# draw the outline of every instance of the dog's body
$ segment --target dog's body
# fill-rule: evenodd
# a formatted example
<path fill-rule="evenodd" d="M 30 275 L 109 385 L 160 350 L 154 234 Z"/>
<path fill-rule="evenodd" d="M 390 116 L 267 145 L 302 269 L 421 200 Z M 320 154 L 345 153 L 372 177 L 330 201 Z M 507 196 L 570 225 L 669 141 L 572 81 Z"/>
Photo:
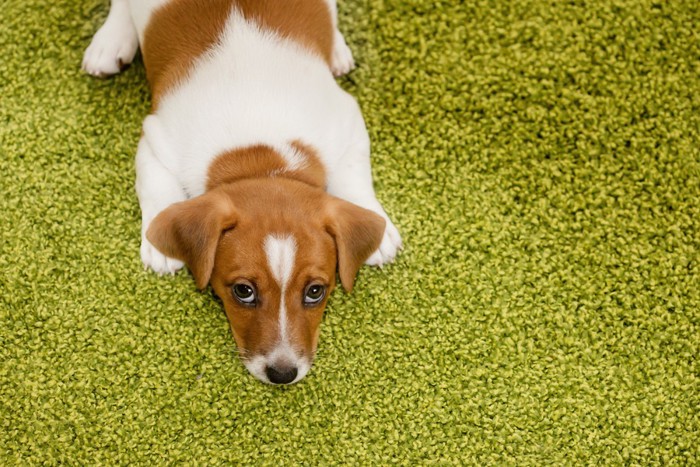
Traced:
<path fill-rule="evenodd" d="M 317 346 L 318 326 L 326 299 L 335 284 L 336 263 L 345 289 L 350 289 L 361 262 L 377 265 L 392 261 L 402 240 L 374 195 L 369 160 L 369 138 L 357 103 L 334 81 L 333 74 L 343 74 L 353 67 L 352 56 L 337 26 L 334 0 L 113 0 L 110 14 L 86 52 L 82 67 L 92 75 L 105 76 L 118 72 L 123 64 L 130 62 L 140 44 L 153 96 L 153 111 L 145 120 L 136 158 L 137 186 L 143 221 L 141 255 L 144 264 L 158 273 L 173 273 L 187 263 L 200 289 L 210 283 L 223 302 L 246 366 L 260 380 L 275 383 L 295 383 L 307 373 Z"/>

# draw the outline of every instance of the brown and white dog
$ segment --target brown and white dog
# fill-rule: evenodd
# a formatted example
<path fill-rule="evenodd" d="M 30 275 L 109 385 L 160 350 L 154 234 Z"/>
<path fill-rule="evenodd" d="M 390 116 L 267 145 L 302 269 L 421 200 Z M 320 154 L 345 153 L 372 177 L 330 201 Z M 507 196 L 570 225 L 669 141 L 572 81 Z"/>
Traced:
<path fill-rule="evenodd" d="M 357 102 L 337 85 L 333 77 L 353 68 L 353 57 L 337 27 L 336 0 L 113 0 L 109 14 L 84 54 L 83 70 L 100 78 L 117 73 L 141 49 L 152 94 L 152 113 L 145 119 L 136 157 L 136 188 L 142 212 L 141 258 L 145 266 L 159 273 L 173 273 L 187 264 L 199 289 L 210 284 L 221 299 L 246 368 L 260 380 L 275 384 L 299 382 L 310 369 L 316 350 L 323 309 L 336 281 L 336 270 L 345 289 L 350 291 L 361 264 L 380 265 L 392 261 L 401 245 L 401 237 L 376 198 L 371 179 L 369 138 Z"/>

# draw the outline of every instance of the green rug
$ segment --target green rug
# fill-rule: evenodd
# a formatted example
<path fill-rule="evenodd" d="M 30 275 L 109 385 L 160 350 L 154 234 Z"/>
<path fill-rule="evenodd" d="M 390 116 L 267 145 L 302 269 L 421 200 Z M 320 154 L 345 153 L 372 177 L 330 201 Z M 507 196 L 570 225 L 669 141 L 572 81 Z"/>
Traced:
<path fill-rule="evenodd" d="M 141 59 L 122 75 L 102 82 L 79 72 L 82 53 L 109 10 L 104 0 L 4 0 L 0 9 L 0 409 L 0 465 L 230 464 L 259 465 L 402 464 L 544 465 L 549 464 L 677 465 L 698 463 L 700 430 L 700 57 L 700 11 L 696 1 L 501 1 L 345 0 L 340 3 L 341 25 L 360 67 L 339 82 L 360 101 L 371 134 L 377 194 L 403 234 L 406 246 L 397 263 L 380 270 L 363 267 L 352 295 L 336 290 L 323 321 L 319 354 L 310 375 L 299 384 L 285 389 L 266 386 L 249 375 L 239 360 L 222 308 L 210 291 L 198 293 L 188 272 L 162 278 L 144 271 L 138 258 L 140 215 L 134 189 L 133 155 L 150 100 Z"/>

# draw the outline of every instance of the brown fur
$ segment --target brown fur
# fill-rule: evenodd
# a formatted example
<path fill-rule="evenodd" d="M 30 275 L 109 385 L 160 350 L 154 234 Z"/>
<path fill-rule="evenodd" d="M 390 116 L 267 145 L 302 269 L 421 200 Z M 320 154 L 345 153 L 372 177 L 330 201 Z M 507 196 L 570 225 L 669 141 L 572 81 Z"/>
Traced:
<path fill-rule="evenodd" d="M 311 360 L 317 344 L 318 328 L 327 298 L 335 285 L 336 265 L 343 287 L 348 291 L 352 289 L 356 273 L 368 256 L 379 246 L 386 222 L 375 213 L 329 195 L 321 189 L 296 180 L 279 177 L 269 178 L 243 179 L 219 186 L 194 199 L 172 205 L 156 217 L 147 231 L 147 238 L 164 254 L 185 261 L 195 277 L 198 287 L 203 288 L 209 282 L 222 300 L 235 338 L 240 349 L 253 355 L 268 352 L 272 347 L 278 334 L 280 291 L 268 266 L 262 241 L 270 234 L 293 234 L 298 246 L 293 271 L 285 299 L 291 340 Z M 254 310 L 243 306 L 232 297 L 231 286 L 241 278 L 256 285 L 261 303 Z M 310 309 L 302 304 L 304 289 L 312 280 L 327 286 L 326 300 Z"/>
<path fill-rule="evenodd" d="M 296 41 L 323 59 L 330 67 L 333 42 L 333 31 L 330 11 L 324 0 L 172 0 L 154 13 L 145 31 L 141 48 L 152 93 L 152 105 L 155 110 L 162 96 L 187 76 L 197 58 L 213 45 L 224 29 L 225 22 L 233 8 L 239 9 L 245 18 L 258 23 L 263 27 L 273 31 L 283 37 Z"/>
<path fill-rule="evenodd" d="M 309 185 L 321 188 L 325 187 L 325 171 L 313 148 L 298 141 L 293 141 L 292 146 L 305 156 L 305 163 L 301 170 L 289 170 L 283 157 L 271 147 L 263 144 L 229 150 L 220 155 L 213 161 L 208 170 L 207 183 L 207 191 L 225 183 L 229 183 L 246 178 L 259 177 L 282 176 L 300 181 Z"/>

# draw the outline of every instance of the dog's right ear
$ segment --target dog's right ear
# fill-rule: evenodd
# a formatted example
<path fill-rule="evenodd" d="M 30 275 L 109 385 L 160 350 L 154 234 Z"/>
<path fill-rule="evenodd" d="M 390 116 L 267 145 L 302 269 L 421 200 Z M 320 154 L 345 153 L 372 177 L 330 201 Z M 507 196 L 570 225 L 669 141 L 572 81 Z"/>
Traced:
<path fill-rule="evenodd" d="M 185 262 L 192 273 L 199 289 L 205 288 L 212 274 L 217 246 L 223 231 L 233 228 L 237 222 L 237 212 L 230 198 L 221 190 L 212 190 L 198 197 L 171 205 L 156 216 L 151 223 L 146 233 L 147 239 L 160 251 L 167 256 L 175 258 Z"/>

